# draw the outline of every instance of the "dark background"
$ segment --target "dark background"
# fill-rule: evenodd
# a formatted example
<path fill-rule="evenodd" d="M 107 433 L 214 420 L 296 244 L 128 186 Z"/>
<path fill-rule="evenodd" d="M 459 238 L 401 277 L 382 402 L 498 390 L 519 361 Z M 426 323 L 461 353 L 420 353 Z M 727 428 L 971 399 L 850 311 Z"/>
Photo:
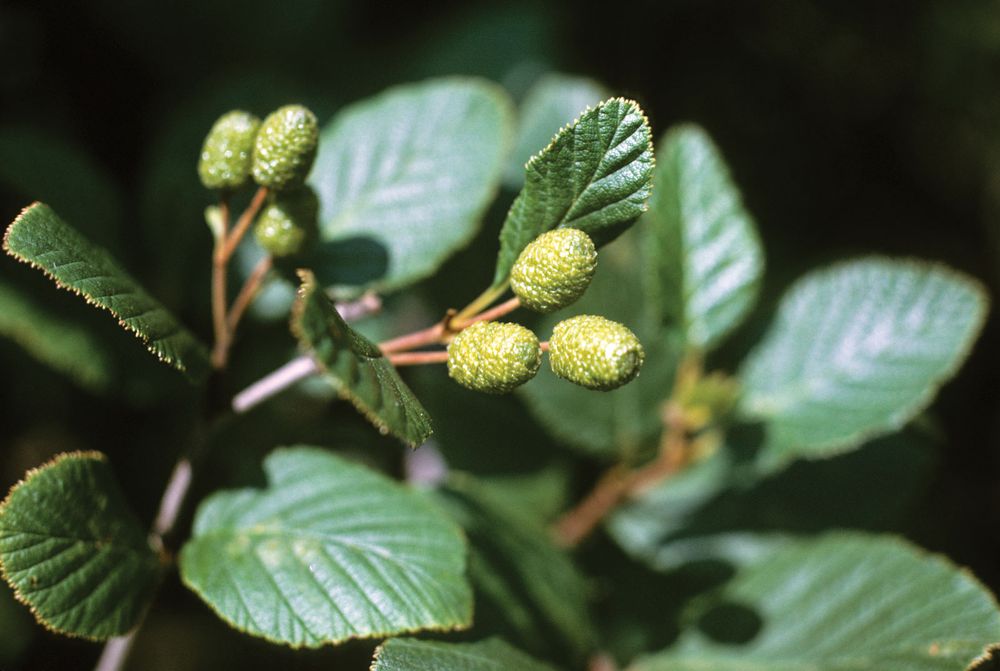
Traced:
<path fill-rule="evenodd" d="M 783 288 L 803 271 L 834 258 L 876 252 L 941 260 L 978 278 L 997 296 L 1000 269 L 1000 8 L 987 1 L 650 0 L 584 8 L 580 3 L 341 3 L 312 0 L 268 4 L 221 0 L 151 4 L 102 0 L 60 2 L 3 1 L 0 10 L 0 221 L 9 221 L 34 198 L 48 200 L 89 235 L 117 252 L 140 279 L 206 339 L 210 332 L 207 303 L 209 237 L 200 217 L 207 200 L 193 171 L 201 139 L 215 116 L 237 105 L 262 113 L 286 101 L 304 101 L 325 121 L 341 105 L 394 84 L 440 74 L 479 74 L 504 83 L 516 98 L 542 72 L 553 70 L 588 75 L 641 102 L 658 135 L 676 121 L 693 120 L 708 128 L 729 161 L 762 233 L 768 262 L 762 313 L 716 357 L 718 366 L 731 369 L 758 335 Z M 107 451 L 144 520 L 150 517 L 195 405 L 177 386 L 164 401 L 143 407 L 93 398 L 27 358 L 14 344 L 0 340 L 0 477 L 3 488 L 52 453 L 77 447 Z M 901 530 L 920 544 L 969 566 L 996 591 L 1000 586 L 1000 423 L 998 323 L 995 311 L 960 377 L 944 388 L 928 419 L 939 433 L 938 462 L 931 482 Z M 292 653 L 229 632 L 182 589 L 167 587 L 165 614 L 151 618 L 137 652 L 144 668 L 221 668 L 238 664 L 305 668 L 344 658 L 344 652 Z M 1 636 L 0 654 L 17 668 L 87 667 L 97 655 L 97 646 L 48 635 L 13 615 Z M 1 260 L 0 276 L 43 295 L 43 282 Z M 38 137 L 49 138 L 60 147 L 32 162 Z M 237 374 L 248 378 L 284 357 L 283 353 Z M 82 165 L 102 188 L 76 187 Z M 346 658 L 363 661 L 369 648 L 360 644 L 347 649 Z M 287 338 L 279 325 L 259 337 Z M 51 304 L 71 312 L 70 302 L 58 297 Z M 229 475 L 243 466 L 219 466 Z"/>

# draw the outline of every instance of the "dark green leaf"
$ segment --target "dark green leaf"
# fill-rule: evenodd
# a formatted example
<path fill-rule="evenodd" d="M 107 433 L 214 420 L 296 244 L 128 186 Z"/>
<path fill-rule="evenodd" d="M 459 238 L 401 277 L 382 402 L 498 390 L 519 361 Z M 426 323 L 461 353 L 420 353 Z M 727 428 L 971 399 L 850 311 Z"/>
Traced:
<path fill-rule="evenodd" d="M 643 229 L 646 233 L 643 247 L 648 256 L 649 276 L 649 300 L 663 322 L 682 332 L 689 346 L 701 350 L 709 349 L 739 324 L 755 302 L 764 264 L 763 253 L 753 221 L 744 206 L 723 159 L 707 134 L 698 126 L 680 126 L 670 130 L 659 144 L 653 193 Z"/>
<path fill-rule="evenodd" d="M 376 651 L 370 671 L 414 671 L 418 670 L 439 671 L 554 671 L 551 667 L 535 660 L 496 637 L 475 643 L 448 643 L 396 638 L 385 642 Z"/>
<path fill-rule="evenodd" d="M 324 284 L 396 289 L 432 274 L 445 259 L 473 239 L 488 204 L 497 191 L 511 132 L 511 105 L 501 88 L 482 80 L 470 78 L 444 78 L 396 88 L 345 109 L 323 130 L 311 182 L 321 199 L 321 243 L 314 269 Z M 345 269 L 345 260 L 353 260 L 354 269 Z"/>
<path fill-rule="evenodd" d="M 266 490 L 247 489 L 215 493 L 198 508 L 192 539 L 184 546 L 180 558 L 181 578 L 227 622 L 239 630 L 277 642 L 308 648 L 355 638 L 383 636 L 426 629 L 447 630 L 468 627 L 472 613 L 472 594 L 465 577 L 465 548 L 460 530 L 425 499 L 377 473 L 318 448 L 299 447 L 276 450 L 263 462 L 269 483 Z"/>
<path fill-rule="evenodd" d="M 105 457 L 97 452 L 64 454 L 28 474 L 11 491 L 0 507 L 0 567 L 19 600 L 29 606 L 40 624 L 56 632 L 98 640 L 125 633 L 139 621 L 159 576 L 159 561 L 137 519 L 132 515 Z"/>
<path fill-rule="evenodd" d="M 870 258 L 843 263 L 815 272 L 798 281 L 781 301 L 775 321 L 761 345 L 750 355 L 741 373 L 745 391 L 741 409 L 748 415 L 766 422 L 769 447 L 761 457 L 764 462 L 778 464 L 796 455 L 821 456 L 858 446 L 870 437 L 898 430 L 932 401 L 940 385 L 952 376 L 964 361 L 984 322 L 988 302 L 985 292 L 974 280 L 939 265 L 879 258 Z"/>
<path fill-rule="evenodd" d="M 634 662 L 633 671 L 745 671 L 755 669 L 774 671 L 853 671 L 861 669 L 904 669 L 908 671 L 961 671 L 984 647 L 1000 638 L 1000 613 L 991 594 L 976 580 L 941 557 L 926 554 L 898 539 L 836 532 L 814 540 L 787 541 L 757 555 L 737 561 L 735 576 L 715 593 L 692 601 L 683 618 L 685 627 L 676 643 L 662 652 Z"/>
<path fill-rule="evenodd" d="M 494 280 L 494 286 L 504 285 L 520 252 L 540 234 L 558 227 L 578 228 L 588 233 L 598 246 L 608 243 L 623 232 L 645 211 L 652 186 L 653 152 L 650 127 L 641 108 L 633 101 L 615 97 L 583 112 L 574 123 L 561 130 L 551 143 L 529 161 L 525 169 L 525 185 L 511 207 L 500 235 L 500 248 Z"/>
<path fill-rule="evenodd" d="M 194 380 L 204 377 L 208 370 L 208 356 L 205 347 L 116 263 L 107 252 L 88 241 L 56 215 L 49 207 L 41 203 L 35 203 L 23 211 L 7 229 L 3 244 L 5 251 L 13 257 L 42 271 L 59 286 L 84 298 L 87 302 L 111 312 L 122 327 L 136 335 L 151 353 Z"/>
<path fill-rule="evenodd" d="M 517 140 L 505 174 L 505 185 L 519 190 L 524 184 L 526 162 L 542 148 L 546 146 L 562 127 L 573 122 L 581 111 L 596 105 L 608 96 L 606 89 L 597 82 L 588 78 L 557 73 L 550 73 L 541 77 L 526 94 L 519 110 Z"/>
<path fill-rule="evenodd" d="M 320 366 L 325 377 L 335 388 L 340 396 L 349 401 L 374 425 L 383 433 L 391 433 L 414 447 L 424 442 L 432 433 L 431 418 L 378 347 L 348 326 L 310 272 L 301 270 L 300 275 L 302 281 L 292 315 L 292 330 L 303 348 Z"/>
<path fill-rule="evenodd" d="M 492 632 L 493 628 L 528 650 L 540 654 L 551 653 L 554 647 L 569 651 L 569 656 L 579 659 L 592 648 L 594 631 L 587 610 L 587 590 L 585 581 L 568 556 L 553 545 L 548 530 L 535 519 L 510 503 L 491 494 L 481 481 L 468 474 L 453 473 L 446 485 L 434 493 L 434 499 L 463 527 L 470 541 L 470 558 L 469 573 L 477 594 L 476 626 Z"/>

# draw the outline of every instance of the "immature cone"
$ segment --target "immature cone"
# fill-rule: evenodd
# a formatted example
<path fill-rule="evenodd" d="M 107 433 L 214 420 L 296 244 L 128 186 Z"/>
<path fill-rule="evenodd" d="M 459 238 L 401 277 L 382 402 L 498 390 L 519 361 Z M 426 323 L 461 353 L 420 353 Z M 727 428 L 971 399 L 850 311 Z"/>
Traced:
<path fill-rule="evenodd" d="M 226 113 L 215 122 L 204 141 L 198 164 L 198 174 L 203 185 L 210 189 L 237 189 L 246 183 L 250 174 L 254 140 L 260 125 L 260 120 L 248 112 L 236 110 Z"/>
<path fill-rule="evenodd" d="M 588 287 L 596 269 L 597 253 L 594 243 L 584 231 L 572 228 L 560 228 L 544 233 L 525 247 L 512 268 L 510 279 L 512 290 L 524 306 L 537 312 L 548 313 L 570 305 L 582 296 Z"/>
<path fill-rule="evenodd" d="M 513 323 L 479 322 L 461 331 L 448 346 L 448 374 L 461 385 L 477 391 L 496 394 L 508 393 L 535 376 L 541 364 L 541 350 L 539 342 L 534 333 L 522 326 Z"/>
<path fill-rule="evenodd" d="M 316 231 L 319 205 L 317 196 L 311 187 L 305 186 L 291 191 L 279 192 L 272 203 L 265 207 L 259 216 L 254 230 L 255 236 L 260 246 L 277 258 L 299 253 Z"/>
<path fill-rule="evenodd" d="M 644 359 L 643 347 L 633 332 L 623 325 L 599 316 L 583 315 L 562 321 L 556 325 L 549 343 L 549 360 L 552 371 L 557 375 L 571 382 L 593 390 L 609 391 L 628 383 L 638 375 Z"/>
<path fill-rule="evenodd" d="M 317 150 L 319 129 L 316 118 L 310 110 L 301 105 L 287 105 L 270 114 L 261 125 L 256 137 L 253 152 L 252 169 L 254 180 L 260 185 L 276 191 L 296 187 L 303 184 L 312 166 Z"/>

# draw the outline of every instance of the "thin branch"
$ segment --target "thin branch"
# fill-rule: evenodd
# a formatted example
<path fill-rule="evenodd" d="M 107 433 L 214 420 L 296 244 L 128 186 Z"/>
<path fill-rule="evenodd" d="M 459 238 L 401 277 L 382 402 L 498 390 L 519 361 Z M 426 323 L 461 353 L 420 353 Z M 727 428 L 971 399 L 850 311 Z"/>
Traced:
<path fill-rule="evenodd" d="M 252 270 L 236 298 L 226 318 L 226 325 L 231 339 L 236 330 L 238 325 L 244 313 L 256 296 L 262 285 L 263 281 L 273 264 L 272 256 L 268 254 L 261 259 Z"/>
<path fill-rule="evenodd" d="M 109 639 L 106 643 L 95 667 L 93 671 L 121 671 L 134 643 L 138 627 L 127 634 Z"/>
<path fill-rule="evenodd" d="M 458 312 L 455 318 L 457 320 L 464 320 L 478 314 L 487 308 L 505 293 L 510 281 L 506 281 L 501 284 L 487 289 L 464 308 Z"/>
<path fill-rule="evenodd" d="M 223 256 L 223 252 L 228 234 L 229 215 L 229 206 L 227 197 L 223 197 L 219 203 L 221 227 L 215 239 L 212 262 L 211 291 L 211 300 L 214 336 L 214 343 L 212 355 L 212 363 L 216 370 L 224 366 L 224 357 L 222 353 L 228 340 L 228 331 L 226 325 L 226 262 Z"/>
<path fill-rule="evenodd" d="M 404 352 L 394 353 L 387 355 L 389 362 L 396 366 L 403 366 L 445 363 L 448 359 L 448 354 L 447 350 L 440 350 L 436 351 L 416 352 Z"/>
<path fill-rule="evenodd" d="M 520 307 L 521 303 L 519 298 L 516 296 L 488 310 L 486 310 L 472 317 L 460 319 L 457 316 L 450 321 L 449 325 L 449 329 L 453 331 L 460 331 L 475 323 L 483 321 L 491 321 L 506 315 Z"/>
<path fill-rule="evenodd" d="M 446 325 L 451 316 L 430 327 L 411 333 L 407 334 L 379 343 L 379 347 L 384 354 L 388 354 L 405 351 L 432 344 L 440 343 L 447 333 Z"/>
<path fill-rule="evenodd" d="M 244 413 L 302 380 L 311 376 L 320 370 L 311 357 L 303 355 L 294 359 L 251 385 L 235 396 L 232 401 L 232 409 L 236 414 Z"/>
<path fill-rule="evenodd" d="M 378 294 L 371 292 L 367 292 L 354 301 L 336 302 L 336 308 L 338 312 L 344 320 L 349 323 L 357 321 L 363 318 L 380 312 L 382 308 L 382 302 Z"/>
<path fill-rule="evenodd" d="M 230 235 L 228 235 L 222 251 L 222 255 L 224 262 L 229 260 L 262 207 L 268 195 L 269 191 L 266 187 L 260 186 L 255 193 L 250 203 L 247 208 L 242 214 L 234 226 Z"/>

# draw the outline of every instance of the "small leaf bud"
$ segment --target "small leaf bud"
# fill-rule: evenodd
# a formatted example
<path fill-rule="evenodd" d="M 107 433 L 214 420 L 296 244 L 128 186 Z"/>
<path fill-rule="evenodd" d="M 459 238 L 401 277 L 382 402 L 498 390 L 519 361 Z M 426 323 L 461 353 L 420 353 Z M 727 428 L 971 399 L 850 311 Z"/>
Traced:
<path fill-rule="evenodd" d="M 600 316 L 582 315 L 562 321 L 556 325 L 549 343 L 549 358 L 552 371 L 558 376 L 589 389 L 609 391 L 628 383 L 638 375 L 644 359 L 643 347 L 633 332 L 623 325 Z"/>
<path fill-rule="evenodd" d="M 537 312 L 548 313 L 570 305 L 583 295 L 595 273 L 597 262 L 597 251 L 593 242 L 585 232 L 572 228 L 559 228 L 544 233 L 526 246 L 519 256 L 511 271 L 511 289 L 520 299 L 522 305 Z"/>
<path fill-rule="evenodd" d="M 237 110 L 226 113 L 215 122 L 204 140 L 198 164 L 198 174 L 203 185 L 209 189 L 237 189 L 246 183 L 250 174 L 254 140 L 261 122 L 256 116 L 246 112 Z"/>
<path fill-rule="evenodd" d="M 538 339 L 532 331 L 515 323 L 479 322 L 468 327 L 456 335 L 448 347 L 448 368 L 450 377 L 469 389 L 494 394 L 508 393 L 535 376 L 541 364 L 541 351 Z"/>
<path fill-rule="evenodd" d="M 265 118 L 256 136 L 253 152 L 252 169 L 254 180 L 260 185 L 276 191 L 297 187 L 303 184 L 311 168 L 316 155 L 319 131 L 316 118 L 310 110 L 301 105 L 288 105 L 280 108 Z"/>

